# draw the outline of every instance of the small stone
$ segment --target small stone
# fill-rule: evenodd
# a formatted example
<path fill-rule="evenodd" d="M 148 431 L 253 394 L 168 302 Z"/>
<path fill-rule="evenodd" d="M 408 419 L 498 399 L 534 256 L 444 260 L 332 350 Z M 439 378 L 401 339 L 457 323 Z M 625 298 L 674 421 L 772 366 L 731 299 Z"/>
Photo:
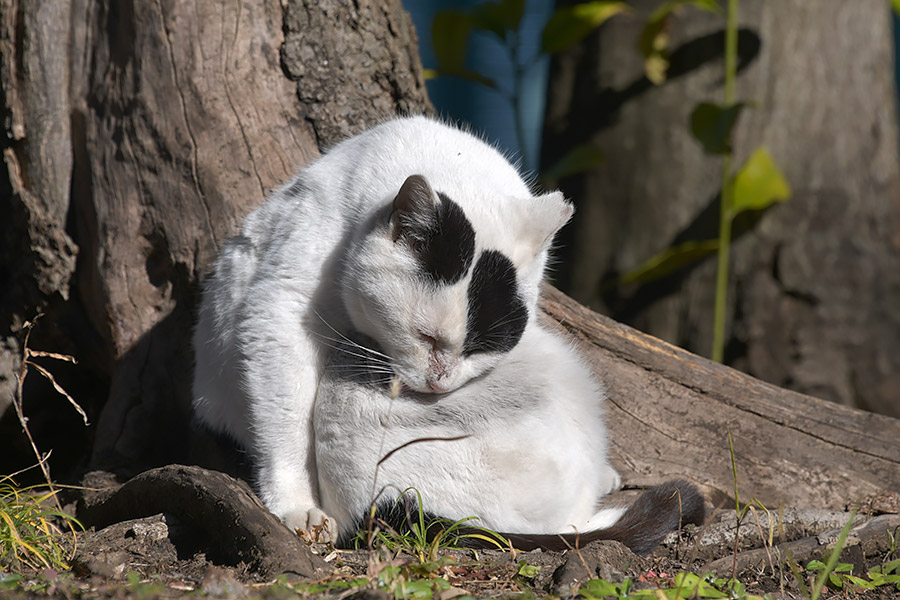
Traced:
<path fill-rule="evenodd" d="M 203 579 L 201 586 L 202 591 L 208 596 L 224 598 L 244 598 L 250 595 L 249 589 L 237 580 L 227 571 L 219 567 L 211 566 L 207 571 Z"/>
<path fill-rule="evenodd" d="M 624 570 L 640 566 L 641 559 L 621 543 L 613 541 L 597 541 L 589 544 L 580 550 L 568 552 L 566 562 L 554 573 L 553 582 L 553 591 L 561 595 L 571 592 L 576 584 L 591 579 L 600 578 L 610 581 L 621 581 L 624 577 Z"/>

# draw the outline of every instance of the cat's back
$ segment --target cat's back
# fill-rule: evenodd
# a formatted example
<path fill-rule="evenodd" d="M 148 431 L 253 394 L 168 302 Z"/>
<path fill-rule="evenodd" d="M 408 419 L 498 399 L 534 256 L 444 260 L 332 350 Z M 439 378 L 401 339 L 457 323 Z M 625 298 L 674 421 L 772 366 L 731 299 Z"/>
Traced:
<path fill-rule="evenodd" d="M 417 116 L 393 119 L 339 144 L 311 166 L 307 173 L 310 181 L 319 184 L 340 181 L 341 209 L 351 211 L 365 210 L 377 205 L 382 206 L 391 201 L 407 177 L 416 174 L 424 176 L 436 191 L 445 193 L 465 210 L 468 216 L 476 218 L 487 207 L 492 213 L 500 210 L 507 199 L 530 197 L 530 190 L 516 169 L 503 154 L 475 135 L 427 117 Z"/>

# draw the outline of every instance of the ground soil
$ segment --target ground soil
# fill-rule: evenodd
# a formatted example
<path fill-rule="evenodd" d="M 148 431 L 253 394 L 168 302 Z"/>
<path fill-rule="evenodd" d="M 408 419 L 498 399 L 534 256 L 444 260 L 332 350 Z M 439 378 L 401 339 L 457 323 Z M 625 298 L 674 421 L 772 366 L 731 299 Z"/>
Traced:
<path fill-rule="evenodd" d="M 446 600 L 466 594 L 477 597 L 573 597 L 587 594 L 586 581 L 599 578 L 615 583 L 631 580 L 633 588 L 674 588 L 674 575 L 686 571 L 700 574 L 712 572 L 725 580 L 734 574 L 749 593 L 784 598 L 806 598 L 786 563 L 787 548 L 802 568 L 813 559 L 825 559 L 836 533 L 851 516 L 843 511 L 781 510 L 770 529 L 765 511 L 748 512 L 735 542 L 736 517 L 734 511 L 716 511 L 704 526 L 670 536 L 648 556 L 637 556 L 618 542 L 602 541 L 561 552 L 535 551 L 524 553 L 505 551 L 443 550 L 429 557 L 379 547 L 348 551 L 301 539 L 298 550 L 311 555 L 303 561 L 247 559 L 259 542 L 252 532 L 243 539 L 247 552 L 224 555 L 205 530 L 176 510 L 90 528 L 79 534 L 69 572 L 27 570 L 0 561 L 0 597 L 133 598 L 178 598 L 201 595 L 217 598 L 365 597 L 370 598 L 430 597 L 430 588 L 409 587 L 409 581 L 442 581 L 433 587 L 434 597 Z M 900 496 L 888 494 L 865 505 L 871 514 L 858 515 L 840 560 L 852 565 L 853 574 L 863 576 L 874 567 L 899 557 L 895 541 L 900 531 L 900 514 L 873 515 L 876 508 L 890 511 Z M 869 590 L 827 589 L 823 598 L 855 596 L 870 599 L 900 598 L 900 589 L 893 585 Z M 263 526 L 262 538 L 269 538 L 285 529 L 277 523 Z M 219 473 L 181 468 L 179 472 L 220 477 Z M 804 571 L 801 577 L 808 586 L 814 574 Z M 302 565 L 277 573 L 280 565 Z M 220 505 L 232 502 L 225 496 L 214 501 Z M 22 579 L 9 581 L 11 572 L 23 575 Z"/>

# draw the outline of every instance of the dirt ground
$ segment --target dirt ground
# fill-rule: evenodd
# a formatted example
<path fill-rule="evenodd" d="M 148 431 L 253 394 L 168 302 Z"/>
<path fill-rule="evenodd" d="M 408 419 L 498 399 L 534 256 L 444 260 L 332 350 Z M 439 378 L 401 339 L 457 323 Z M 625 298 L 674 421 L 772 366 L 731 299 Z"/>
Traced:
<path fill-rule="evenodd" d="M 647 557 L 637 557 L 618 542 L 595 542 L 585 547 L 562 552 L 513 553 L 505 551 L 442 550 L 435 556 L 420 557 L 381 549 L 345 551 L 321 543 L 309 546 L 324 566 L 312 577 L 289 573 L 267 578 L 244 563 L 229 565 L 210 560 L 203 550 L 203 542 L 190 533 L 191 526 L 172 515 L 160 514 L 122 522 L 80 534 L 71 572 L 20 572 L 22 579 L 10 578 L 10 571 L 0 569 L 0 596 L 7 598 L 178 598 L 202 596 L 218 598 L 291 598 L 295 597 L 364 598 L 438 598 L 445 600 L 466 595 L 477 597 L 615 597 L 623 594 L 621 589 L 602 596 L 603 589 L 588 581 L 600 578 L 616 585 L 630 579 L 632 593 L 642 589 L 677 589 L 676 574 L 686 571 L 697 573 L 713 571 L 721 578 L 730 578 L 732 568 L 746 589 L 732 597 L 769 594 L 777 598 L 807 598 L 787 566 L 778 566 L 775 547 L 760 561 L 735 560 L 756 543 L 752 538 L 762 529 L 755 522 L 742 526 L 748 534 L 740 539 L 736 556 L 733 542 L 734 512 L 718 514 L 706 527 L 670 537 Z M 880 545 L 849 545 L 840 560 L 851 564 L 856 575 L 899 556 Z M 899 598 L 900 590 L 895 584 L 869 590 L 828 587 L 823 597 Z M 811 585 L 814 572 L 804 571 L 804 583 Z M 715 542 L 717 537 L 727 536 L 732 531 L 730 543 Z M 832 525 L 820 514 L 821 528 Z M 693 596 L 685 589 L 681 597 Z"/>
<path fill-rule="evenodd" d="M 642 590 L 666 590 L 643 598 L 701 597 L 740 598 L 769 595 L 773 598 L 808 598 L 817 573 L 815 561 L 826 561 L 835 545 L 843 547 L 830 585 L 821 597 L 900 598 L 900 493 L 887 493 L 864 501 L 857 513 L 811 509 L 747 510 L 739 524 L 735 511 L 716 510 L 703 526 L 671 534 L 649 556 L 637 556 L 619 542 L 601 541 L 561 552 L 441 549 L 378 545 L 351 551 L 297 537 L 266 510 L 244 482 L 212 470 L 172 465 L 143 473 L 122 485 L 103 473 L 93 478 L 96 494 L 83 493 L 68 506 L 89 528 L 78 534 L 68 571 L 28 571 L 0 556 L 0 598 L 178 598 L 202 596 L 217 598 L 402 598 L 450 600 L 459 596 L 516 598 L 617 598 L 640 595 Z M 727 583 L 734 576 L 740 585 Z"/>

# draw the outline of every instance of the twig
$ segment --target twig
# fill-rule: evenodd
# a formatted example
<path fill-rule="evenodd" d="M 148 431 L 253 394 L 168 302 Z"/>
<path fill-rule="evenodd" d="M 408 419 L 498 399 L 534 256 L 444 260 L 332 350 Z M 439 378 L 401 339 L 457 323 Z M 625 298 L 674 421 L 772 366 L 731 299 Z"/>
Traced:
<path fill-rule="evenodd" d="M 83 409 L 55 380 L 52 374 L 45 368 L 32 360 L 36 357 L 45 357 L 77 364 L 76 359 L 71 356 L 47 351 L 33 350 L 29 347 L 30 336 L 36 321 L 42 317 L 44 313 L 39 313 L 32 321 L 28 321 L 24 324 L 25 334 L 23 345 L 23 357 L 17 376 L 17 393 L 13 400 L 13 404 L 22 429 L 26 436 L 38 461 L 39 466 L 50 490 L 57 508 L 62 509 L 56 494 L 56 488 L 52 481 L 47 461 L 50 455 L 50 451 L 45 455 L 41 454 L 28 427 L 28 418 L 24 415 L 23 402 L 23 393 L 24 383 L 31 366 L 50 382 L 56 391 L 67 399 L 70 403 L 82 417 L 85 425 L 89 425 L 87 415 Z"/>
<path fill-rule="evenodd" d="M 769 525 L 769 534 L 768 538 L 764 533 L 756 509 L 751 504 L 749 508 L 755 519 L 762 542 L 771 568 L 773 577 L 777 576 L 776 575 L 775 565 L 770 552 L 770 548 L 773 544 L 774 524 L 772 521 L 772 516 L 764 506 L 763 507 L 767 514 Z"/>

